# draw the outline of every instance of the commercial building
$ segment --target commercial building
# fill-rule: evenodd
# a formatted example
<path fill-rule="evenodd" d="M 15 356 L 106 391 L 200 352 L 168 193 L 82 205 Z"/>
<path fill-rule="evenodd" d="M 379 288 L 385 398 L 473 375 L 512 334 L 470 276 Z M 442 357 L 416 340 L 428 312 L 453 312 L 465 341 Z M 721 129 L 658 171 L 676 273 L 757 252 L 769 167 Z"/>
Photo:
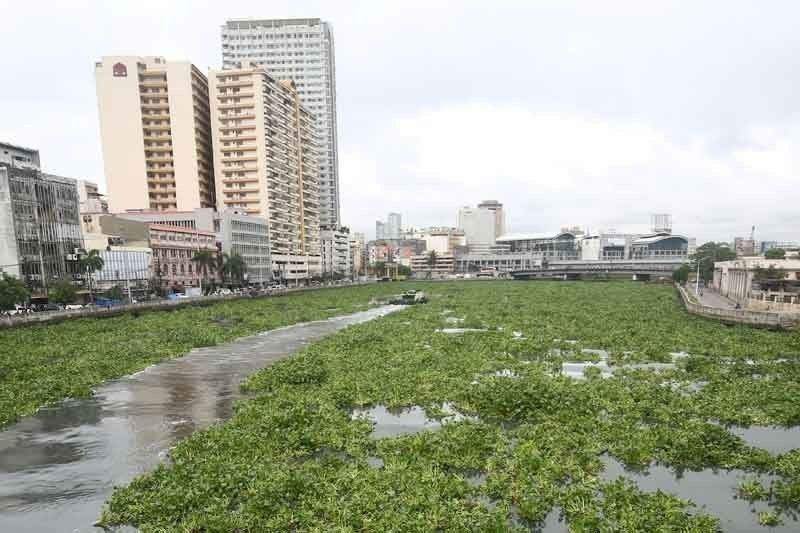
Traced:
<path fill-rule="evenodd" d="M 383 240 L 387 238 L 386 233 L 385 222 L 379 220 L 375 222 L 375 240 Z"/>
<path fill-rule="evenodd" d="M 746 257 L 714 264 L 713 288 L 720 294 L 736 301 L 751 309 L 768 310 L 785 310 L 800 311 L 800 259 L 791 259 L 773 260 L 760 257 Z"/>
<path fill-rule="evenodd" d="M 260 66 L 276 79 L 293 80 L 297 89 L 297 93 L 304 108 L 316 116 L 316 126 L 321 138 L 320 149 L 317 155 L 319 171 L 319 214 L 320 224 L 337 228 L 340 224 L 335 58 L 333 34 L 330 23 L 314 18 L 300 19 L 286 19 L 230 20 L 221 28 L 223 69 L 235 69 L 252 62 Z"/>
<path fill-rule="evenodd" d="M 414 255 L 411 259 L 411 268 L 414 273 L 418 275 L 428 275 L 435 277 L 453 273 L 455 266 L 455 257 L 451 254 L 436 254 L 433 263 L 431 263 L 431 253 Z"/>
<path fill-rule="evenodd" d="M 752 256 L 757 254 L 757 253 L 760 248 L 760 244 L 752 238 L 734 237 L 733 249 L 738 257 Z"/>
<path fill-rule="evenodd" d="M 110 245 L 105 248 L 99 249 L 99 254 L 104 263 L 102 269 L 92 274 L 92 287 L 94 291 L 105 291 L 117 285 L 126 291 L 130 290 L 131 296 L 136 296 L 147 292 L 150 288 L 150 283 L 153 276 L 152 249 L 148 247 L 137 247 Z"/>
<path fill-rule="evenodd" d="M 318 142 L 314 116 L 302 106 L 294 82 L 278 81 L 261 68 L 249 65 L 243 68 L 210 72 L 212 111 L 212 135 L 215 157 L 215 173 L 217 181 L 217 209 L 236 208 L 248 214 L 263 217 L 268 221 L 272 269 L 282 281 L 305 279 L 320 272 L 319 197 L 317 154 Z"/>
<path fill-rule="evenodd" d="M 99 191 L 98 185 L 92 181 L 82 180 L 78 180 L 77 184 L 80 204 L 80 213 L 108 213 L 108 203 L 104 197 Z"/>
<path fill-rule="evenodd" d="M 417 239 L 410 240 L 382 240 L 370 241 L 367 246 L 367 252 L 369 259 L 369 264 L 372 265 L 379 263 L 396 264 L 411 267 L 412 260 L 413 256 L 425 253 L 425 241 Z"/>
<path fill-rule="evenodd" d="M 190 62 L 168 61 L 161 57 L 110 56 L 94 64 L 105 174 L 112 212 L 122 212 L 129 209 L 182 210 L 216 206 L 215 185 L 212 162 L 208 84 L 206 76 Z"/>
<path fill-rule="evenodd" d="M 0 163 L 0 269 L 25 281 L 33 290 L 34 294 L 47 291 L 48 285 L 54 280 L 81 281 L 83 277 L 78 263 L 79 253 L 83 246 L 80 224 L 77 180 L 44 173 L 39 168 L 39 151 L 6 144 L 0 144 L 0 153 L 4 155 Z"/>
<path fill-rule="evenodd" d="M 464 231 L 466 244 L 472 253 L 487 252 L 489 247 L 495 245 L 497 238 L 505 234 L 505 216 L 502 204 L 494 200 L 482 201 L 476 208 L 467 206 L 460 208 L 458 215 L 458 228 Z"/>
<path fill-rule="evenodd" d="M 252 284 L 262 284 L 270 281 L 273 276 L 269 238 L 269 224 L 264 217 L 249 215 L 241 209 L 227 209 L 217 212 L 210 208 L 168 212 L 143 210 L 120 213 L 116 218 L 206 232 L 214 232 L 219 252 L 230 255 L 237 254 L 242 257 L 247 267 L 246 281 Z"/>
<path fill-rule="evenodd" d="M 349 236 L 349 228 L 343 228 L 327 227 L 323 226 L 320 231 L 322 268 L 322 274 L 336 274 L 347 276 L 351 275 L 351 260 Z"/>

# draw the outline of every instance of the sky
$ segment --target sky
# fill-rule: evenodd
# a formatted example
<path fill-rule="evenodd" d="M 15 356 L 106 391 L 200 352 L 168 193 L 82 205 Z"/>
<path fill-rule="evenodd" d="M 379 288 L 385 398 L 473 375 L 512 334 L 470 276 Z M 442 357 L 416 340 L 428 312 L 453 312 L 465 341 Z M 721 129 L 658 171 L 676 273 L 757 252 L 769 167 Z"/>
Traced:
<path fill-rule="evenodd" d="M 147 0 L 21 2 L 0 0 L 3 28 L 0 37 L 0 140 L 40 149 L 43 167 L 48 172 L 105 183 L 92 67 L 103 55 L 158 55 L 174 60 L 190 60 L 204 71 L 221 65 L 220 26 L 229 18 L 321 17 L 333 24 L 336 55 L 342 224 L 373 237 L 375 221 L 393 210 L 402 213 L 404 226 L 456 225 L 458 208 L 492 198 L 503 202 L 510 232 L 552 232 L 575 225 L 591 230 L 647 231 L 652 213 L 671 213 L 675 233 L 696 237 L 700 242 L 746 236 L 755 225 L 757 240 L 800 240 L 800 73 L 798 66 L 800 3 L 793 1 L 519 1 L 436 1 L 370 2 Z"/>

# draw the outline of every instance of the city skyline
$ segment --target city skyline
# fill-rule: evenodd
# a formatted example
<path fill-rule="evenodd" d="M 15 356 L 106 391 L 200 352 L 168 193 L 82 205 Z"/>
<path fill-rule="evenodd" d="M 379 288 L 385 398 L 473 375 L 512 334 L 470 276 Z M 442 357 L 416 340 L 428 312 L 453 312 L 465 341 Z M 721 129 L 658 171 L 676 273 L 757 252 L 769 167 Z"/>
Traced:
<path fill-rule="evenodd" d="M 0 139 L 46 152 L 45 171 L 91 179 L 106 189 L 91 65 L 99 56 L 117 54 L 155 54 L 196 64 L 204 74 L 221 66 L 219 28 L 227 20 L 244 16 L 261 18 L 318 17 L 332 23 L 336 31 L 340 150 L 341 223 L 368 234 L 375 220 L 394 208 L 417 226 L 454 225 L 454 208 L 486 198 L 501 197 L 510 213 L 508 224 L 511 231 L 545 231 L 585 221 L 604 227 L 643 226 L 651 212 L 672 212 L 678 232 L 697 236 L 700 242 L 746 236 L 755 224 L 759 240 L 792 240 L 800 220 L 794 208 L 800 200 L 798 187 L 800 127 L 792 96 L 799 85 L 786 52 L 799 44 L 791 26 L 793 3 L 768 9 L 727 2 L 723 5 L 732 23 L 713 27 L 704 23 L 720 5 L 655 7 L 623 2 L 597 8 L 560 3 L 490 11 L 471 3 L 455 14 L 440 6 L 421 6 L 368 6 L 354 12 L 346 3 L 333 9 L 321 3 L 281 4 L 268 9 L 252 1 L 192 10 L 188 3 L 170 3 L 145 39 L 141 31 L 148 10 L 146 2 L 106 6 L 96 3 L 90 13 L 52 4 L 47 19 L 27 5 L 9 7 L 9 14 L 17 23 L 2 36 L 5 45 L 26 48 L 25 57 L 8 57 Z M 55 49 L 24 30 L 32 24 L 70 45 Z M 51 79 L 58 79 L 64 91 L 44 91 Z M 10 76 L 30 78 L 30 86 L 11 83 Z M 181 23 L 189 9 L 194 14 L 191 27 Z M 481 131 L 504 132 L 488 137 L 475 134 Z"/>

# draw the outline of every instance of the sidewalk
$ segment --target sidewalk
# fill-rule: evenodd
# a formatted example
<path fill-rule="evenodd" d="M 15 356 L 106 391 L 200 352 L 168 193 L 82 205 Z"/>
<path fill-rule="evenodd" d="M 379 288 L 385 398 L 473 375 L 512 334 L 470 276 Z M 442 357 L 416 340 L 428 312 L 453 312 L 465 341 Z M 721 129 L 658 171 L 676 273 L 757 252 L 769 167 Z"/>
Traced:
<path fill-rule="evenodd" d="M 702 296 L 694 293 L 694 286 L 687 287 L 687 291 L 696 297 L 699 303 L 702 305 L 724 309 L 735 309 L 736 303 L 729 299 L 708 288 L 701 289 Z"/>

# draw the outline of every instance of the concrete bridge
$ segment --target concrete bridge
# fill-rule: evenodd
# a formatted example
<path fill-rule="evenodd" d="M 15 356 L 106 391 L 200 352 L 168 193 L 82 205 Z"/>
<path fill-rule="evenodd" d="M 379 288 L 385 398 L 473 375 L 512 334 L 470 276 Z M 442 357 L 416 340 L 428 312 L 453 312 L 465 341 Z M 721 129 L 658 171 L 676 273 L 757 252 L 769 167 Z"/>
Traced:
<path fill-rule="evenodd" d="M 677 258 L 616 260 L 564 260 L 547 262 L 536 268 L 514 271 L 509 274 L 515 279 L 578 279 L 603 278 L 647 280 L 671 276 L 672 272 L 688 261 L 685 257 L 675 257 Z"/>

